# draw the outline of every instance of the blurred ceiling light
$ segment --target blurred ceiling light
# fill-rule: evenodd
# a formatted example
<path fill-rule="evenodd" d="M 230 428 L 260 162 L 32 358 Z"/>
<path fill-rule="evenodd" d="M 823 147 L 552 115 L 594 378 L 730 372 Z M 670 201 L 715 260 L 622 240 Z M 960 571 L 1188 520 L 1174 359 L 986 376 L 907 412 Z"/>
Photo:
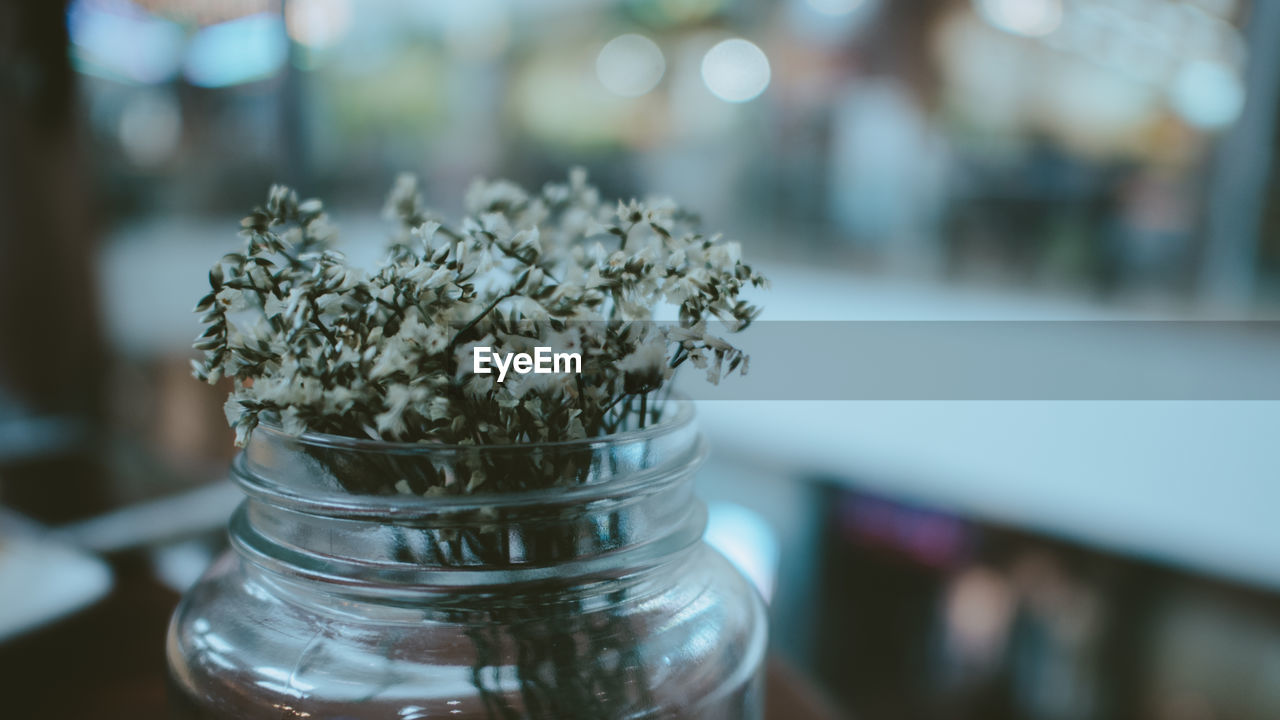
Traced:
<path fill-rule="evenodd" d="M 463 2 L 450 2 L 442 4 L 440 9 L 444 14 L 442 18 L 446 43 L 454 54 L 467 59 L 486 60 L 497 57 L 507 49 L 510 41 L 510 26 L 507 8 L 501 0 L 467 0 Z"/>
<path fill-rule="evenodd" d="M 285 6 L 285 22 L 288 35 L 299 44 L 315 49 L 330 47 L 343 37 L 349 29 L 351 21 L 351 7 L 350 0 L 289 0 Z"/>
<path fill-rule="evenodd" d="M 68 7 L 67 22 L 73 60 L 78 70 L 90 74 L 144 84 L 163 83 L 177 76 L 186 35 L 178 25 L 154 16 L 128 3 L 98 3 L 77 0 Z"/>
<path fill-rule="evenodd" d="M 980 15 L 994 27 L 1010 33 L 1027 37 L 1042 37 L 1050 34 L 1059 27 L 1063 18 L 1062 0 L 975 0 Z"/>
<path fill-rule="evenodd" d="M 172 93 L 155 90 L 146 90 L 135 93 L 124 106 L 119 119 L 118 138 L 124 153 L 133 164 L 142 167 L 153 167 L 170 158 L 178 145 L 181 133 L 181 115 L 179 106 Z"/>
<path fill-rule="evenodd" d="M 206 27 L 196 34 L 188 48 L 184 69 L 185 78 L 194 85 L 204 87 L 225 87 L 259 80 L 272 76 L 281 69 L 287 60 L 288 46 L 283 24 L 278 16 L 269 14 L 258 14 Z"/>
<path fill-rule="evenodd" d="M 710 49 L 703 58 L 701 70 L 703 80 L 709 90 L 717 97 L 727 102 L 739 103 L 752 100 L 763 92 L 770 82 L 771 72 L 767 57 L 759 47 L 745 39 L 735 38 L 722 41 Z"/>
<path fill-rule="evenodd" d="M 864 4 L 866 0 L 806 0 L 807 4 L 821 14 L 831 16 L 839 16 L 849 14 L 856 10 Z"/>
<path fill-rule="evenodd" d="M 657 86 L 665 71 L 665 60 L 660 48 L 649 38 L 636 34 L 625 34 L 608 41 L 601 50 L 596 61 L 597 76 L 604 87 L 611 93 L 625 97 L 637 97 L 647 93 Z"/>
<path fill-rule="evenodd" d="M 1174 109 L 1188 124 L 1200 129 L 1213 130 L 1224 128 L 1235 122 L 1242 112 L 1245 101 L 1245 91 L 1239 74 L 1222 62 L 1206 60 L 1196 60 L 1184 64 L 1175 76 L 1171 89 L 1171 102 Z"/>

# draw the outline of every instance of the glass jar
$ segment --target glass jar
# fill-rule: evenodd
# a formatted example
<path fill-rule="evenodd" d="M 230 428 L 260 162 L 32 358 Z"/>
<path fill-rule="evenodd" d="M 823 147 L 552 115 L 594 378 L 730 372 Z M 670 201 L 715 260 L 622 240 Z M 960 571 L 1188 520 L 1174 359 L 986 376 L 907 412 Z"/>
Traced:
<path fill-rule="evenodd" d="M 477 718 L 503 720 L 514 718 L 760 718 L 766 625 L 760 596 L 726 560 L 702 541 L 706 509 L 692 494 L 692 478 L 707 452 L 688 403 L 676 403 L 672 417 L 648 428 L 585 441 L 501 446 L 456 446 L 378 442 L 315 434 L 294 437 L 261 425 L 233 465 L 233 475 L 248 496 L 229 523 L 232 547 L 186 595 L 171 620 L 167 649 L 177 718 Z"/>

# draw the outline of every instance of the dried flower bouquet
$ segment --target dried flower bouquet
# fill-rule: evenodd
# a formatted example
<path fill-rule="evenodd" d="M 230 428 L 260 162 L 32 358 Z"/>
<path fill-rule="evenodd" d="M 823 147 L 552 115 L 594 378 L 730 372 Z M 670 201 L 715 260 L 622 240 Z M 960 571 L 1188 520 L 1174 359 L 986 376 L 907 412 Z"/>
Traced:
<path fill-rule="evenodd" d="M 759 311 L 738 296 L 746 285 L 764 286 L 764 278 L 740 260 L 739 244 L 699 233 L 695 216 L 668 200 L 606 204 L 579 168 L 567 180 L 532 194 L 511 182 L 475 182 L 466 195 L 467 215 L 455 226 L 447 226 L 425 208 L 414 176 L 399 177 L 383 212 L 399 225 L 385 263 L 370 274 L 351 266 L 331 246 L 335 233 L 317 199 L 299 202 L 293 190 L 273 186 L 266 204 L 241 221 L 245 250 L 222 257 L 209 273 L 211 291 L 196 305 L 206 329 L 196 343 L 206 357 L 192 366 L 197 377 L 212 383 L 229 376 L 236 383 L 225 410 L 240 445 L 263 417 L 294 434 L 310 431 L 386 440 L 485 445 L 582 439 L 647 425 L 660 415 L 672 372 L 686 363 L 705 370 L 712 383 L 725 373 L 747 369 L 747 358 L 727 341 L 707 331 L 707 320 L 722 321 L 731 332 L 746 328 Z M 506 377 L 472 373 L 471 353 L 480 345 L 501 352 L 528 352 L 540 345 L 581 354 L 580 374 L 527 374 Z M 400 478 L 387 487 L 362 487 L 365 492 L 471 492 L 494 480 L 486 491 L 507 489 L 480 468 L 464 483 L 446 485 Z M 677 323 L 652 324 L 654 309 L 664 304 L 678 308 Z M 542 477 L 545 483 L 576 478 Z"/>

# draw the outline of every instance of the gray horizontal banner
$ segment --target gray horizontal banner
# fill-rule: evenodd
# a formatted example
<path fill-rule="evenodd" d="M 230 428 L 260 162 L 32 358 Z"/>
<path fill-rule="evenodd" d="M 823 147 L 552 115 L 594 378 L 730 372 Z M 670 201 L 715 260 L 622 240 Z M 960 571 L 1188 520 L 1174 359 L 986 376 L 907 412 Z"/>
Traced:
<path fill-rule="evenodd" d="M 677 389 L 697 400 L 1280 400 L 1280 321 L 899 321 L 823 322 L 759 321 L 739 335 L 714 327 L 708 329 L 751 355 L 748 375 L 731 374 L 714 386 L 705 381 L 705 372 L 685 363 L 677 375 Z"/>

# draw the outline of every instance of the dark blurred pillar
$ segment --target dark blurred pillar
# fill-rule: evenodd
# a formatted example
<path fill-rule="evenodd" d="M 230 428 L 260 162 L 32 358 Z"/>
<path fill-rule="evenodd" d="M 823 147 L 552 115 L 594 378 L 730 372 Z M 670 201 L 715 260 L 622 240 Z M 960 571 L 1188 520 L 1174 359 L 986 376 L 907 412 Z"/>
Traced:
<path fill-rule="evenodd" d="M 1246 103 L 1241 117 L 1219 143 L 1211 168 L 1201 286 L 1206 299 L 1229 305 L 1245 305 L 1254 299 L 1258 265 L 1259 237 L 1265 215 L 1268 179 L 1272 176 L 1276 150 L 1274 142 L 1280 108 L 1280 3 L 1273 0 L 1255 0 L 1250 5 L 1245 30 L 1249 56 L 1245 74 Z"/>
<path fill-rule="evenodd" d="M 97 312 L 91 215 L 75 111 L 74 76 L 69 59 L 64 3 L 51 0 L 11 0 L 0 4 L 0 399 L 33 415 L 66 417 L 94 428 L 102 414 L 103 355 Z M 25 453 L 11 441 L 7 452 L 0 455 L 3 501 L 49 520 L 60 520 L 100 508 L 102 495 L 89 441 L 83 440 L 54 459 L 30 457 L 15 465 L 15 458 Z M 11 407 L 0 409 L 0 419 L 12 414 Z"/>

